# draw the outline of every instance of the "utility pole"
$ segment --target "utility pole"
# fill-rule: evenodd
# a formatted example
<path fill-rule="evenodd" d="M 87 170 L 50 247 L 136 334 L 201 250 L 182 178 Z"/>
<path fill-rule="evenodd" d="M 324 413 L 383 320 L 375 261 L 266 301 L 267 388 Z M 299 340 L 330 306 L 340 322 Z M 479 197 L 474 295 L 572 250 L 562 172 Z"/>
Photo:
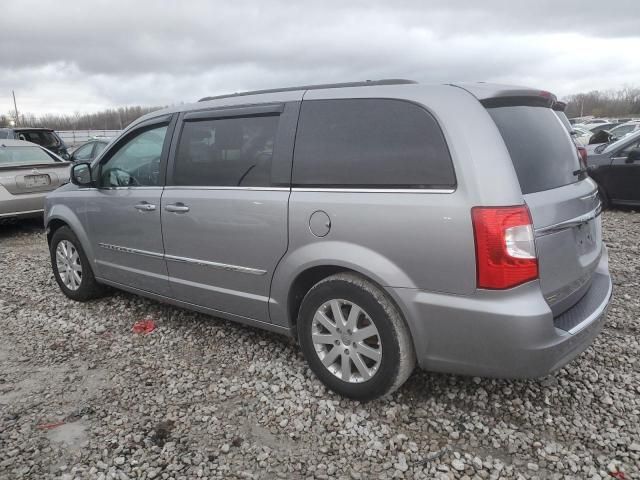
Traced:
<path fill-rule="evenodd" d="M 15 115 L 15 126 L 18 126 L 19 124 L 19 115 L 16 102 L 15 93 L 13 89 L 12 92 L 14 105 Z"/>

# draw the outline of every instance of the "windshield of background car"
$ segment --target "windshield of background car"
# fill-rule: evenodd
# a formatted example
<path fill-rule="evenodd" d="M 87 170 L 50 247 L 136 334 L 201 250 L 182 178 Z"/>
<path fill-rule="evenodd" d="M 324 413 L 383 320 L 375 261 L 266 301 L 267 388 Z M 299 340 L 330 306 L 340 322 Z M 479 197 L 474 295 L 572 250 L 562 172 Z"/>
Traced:
<path fill-rule="evenodd" d="M 39 147 L 21 146 L 0 146 L 0 166 L 23 165 L 54 163 L 57 161 Z"/>
<path fill-rule="evenodd" d="M 0 139 L 12 139 L 13 137 L 13 132 L 10 130 L 4 130 L 0 129 Z"/>
<path fill-rule="evenodd" d="M 613 137 L 619 138 L 635 130 L 636 126 L 635 124 L 630 124 L 628 125 L 620 125 L 610 130 L 610 133 L 615 136 Z"/>
<path fill-rule="evenodd" d="M 596 152 L 598 153 L 608 153 L 618 149 L 619 147 L 624 145 L 628 142 L 635 140 L 640 139 L 640 131 L 632 134 L 605 146 L 606 147 L 599 152 L 597 147 Z"/>

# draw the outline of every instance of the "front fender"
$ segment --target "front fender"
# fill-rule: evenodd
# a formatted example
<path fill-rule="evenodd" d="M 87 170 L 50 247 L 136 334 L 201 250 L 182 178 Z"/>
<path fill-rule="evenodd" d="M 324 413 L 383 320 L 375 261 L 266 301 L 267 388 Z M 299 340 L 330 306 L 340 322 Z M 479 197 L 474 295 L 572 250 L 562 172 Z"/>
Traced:
<path fill-rule="evenodd" d="M 74 210 L 64 204 L 55 204 L 51 205 L 49 198 L 47 198 L 45 212 L 45 226 L 48 232 L 52 221 L 57 220 L 61 221 L 68 225 L 78 238 L 84 251 L 91 263 L 93 263 L 93 259 L 95 258 L 91 243 L 82 222 Z"/>
<path fill-rule="evenodd" d="M 394 263 L 379 253 L 375 251 L 359 245 L 346 242 L 334 241 L 323 241 L 305 245 L 288 252 L 278 265 L 272 279 L 270 305 L 269 309 L 272 322 L 279 325 L 289 327 L 291 322 L 289 318 L 287 309 L 289 292 L 294 281 L 300 274 L 311 268 L 321 266 L 334 266 L 352 270 L 368 278 L 383 287 L 395 287 L 416 288 L 415 284 L 411 278 Z"/>

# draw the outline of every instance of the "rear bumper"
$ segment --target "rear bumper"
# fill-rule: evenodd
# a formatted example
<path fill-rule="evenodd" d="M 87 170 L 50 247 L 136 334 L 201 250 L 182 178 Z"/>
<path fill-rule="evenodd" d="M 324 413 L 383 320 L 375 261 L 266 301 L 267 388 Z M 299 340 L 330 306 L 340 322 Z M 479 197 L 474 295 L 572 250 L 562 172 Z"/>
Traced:
<path fill-rule="evenodd" d="M 44 206 L 44 201 L 45 197 L 48 192 L 42 192 L 27 194 L 14 195 L 8 192 L 4 187 L 0 186 L 0 218 L 13 217 L 26 217 L 42 215 Z"/>
<path fill-rule="evenodd" d="M 478 291 L 472 296 L 454 296 L 409 289 L 390 289 L 390 293 L 397 299 L 407 318 L 412 334 L 420 367 L 427 370 L 481 376 L 513 378 L 527 378 L 543 376 L 567 364 L 590 345 L 603 326 L 612 291 L 606 249 L 604 250 L 590 287 L 586 294 L 575 306 L 555 319 L 540 290 L 538 282 L 531 282 L 507 291 Z"/>

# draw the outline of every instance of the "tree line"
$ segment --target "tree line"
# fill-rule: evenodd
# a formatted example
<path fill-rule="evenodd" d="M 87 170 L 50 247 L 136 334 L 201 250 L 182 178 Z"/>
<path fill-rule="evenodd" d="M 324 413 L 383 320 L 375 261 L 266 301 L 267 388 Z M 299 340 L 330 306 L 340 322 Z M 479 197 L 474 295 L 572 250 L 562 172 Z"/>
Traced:
<path fill-rule="evenodd" d="M 131 106 L 107 109 L 99 112 L 80 114 L 47 114 L 39 115 L 19 113 L 18 126 L 39 127 L 45 127 L 57 130 L 121 130 L 141 116 L 164 107 Z M 598 117 L 640 116 L 640 87 L 626 87 L 618 90 L 594 91 L 570 95 L 562 99 L 567 103 L 566 112 L 568 117 L 584 116 L 591 115 Z M 0 115 L 0 127 L 9 126 L 11 121 L 16 121 L 15 116 L 12 112 L 6 115 Z"/>
<path fill-rule="evenodd" d="M 121 130 L 141 116 L 164 107 L 129 106 L 125 107 L 114 108 L 92 113 L 56 114 L 52 113 L 40 115 L 36 115 L 28 113 L 19 113 L 19 117 L 17 123 L 15 118 L 14 111 L 6 115 L 0 115 L 0 127 L 5 127 L 10 125 L 12 121 L 20 127 L 44 127 L 56 130 Z"/>
<path fill-rule="evenodd" d="M 626 87 L 618 90 L 594 91 L 586 93 L 580 93 L 567 96 L 564 100 L 567 104 L 565 112 L 569 118 L 583 116 L 592 115 L 596 117 L 611 117 L 634 116 L 640 116 L 640 88 L 636 87 Z"/>

